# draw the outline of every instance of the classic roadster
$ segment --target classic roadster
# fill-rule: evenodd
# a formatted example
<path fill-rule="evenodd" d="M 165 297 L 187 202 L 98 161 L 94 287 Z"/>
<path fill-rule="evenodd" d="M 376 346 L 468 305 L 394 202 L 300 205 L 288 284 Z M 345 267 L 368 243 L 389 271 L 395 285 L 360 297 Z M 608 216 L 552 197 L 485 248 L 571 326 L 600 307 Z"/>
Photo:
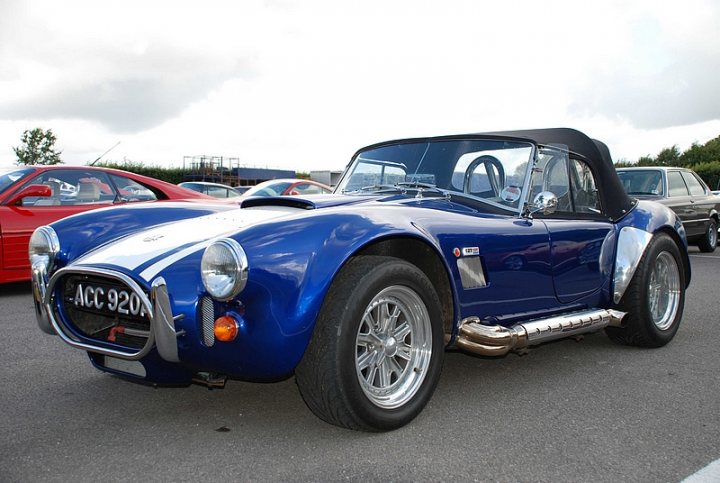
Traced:
<path fill-rule="evenodd" d="M 605 145 L 573 129 L 536 130 L 411 139 L 380 143 L 361 149 L 353 156 L 333 196 L 249 197 L 237 205 L 176 203 L 114 207 L 71 217 L 37 229 L 30 245 L 36 315 L 41 329 L 86 352 L 96 368 L 139 382 L 157 385 L 185 385 L 195 382 L 222 388 L 227 378 L 264 381 L 294 377 L 308 408 L 325 421 L 348 428 L 375 431 L 395 429 L 411 421 L 428 402 L 439 379 L 446 347 L 454 347 L 482 356 L 500 356 L 548 341 L 603 330 L 614 342 L 645 347 L 661 347 L 672 339 L 680 324 L 690 272 L 685 233 L 676 214 L 662 204 L 630 198 L 622 188 Z"/>

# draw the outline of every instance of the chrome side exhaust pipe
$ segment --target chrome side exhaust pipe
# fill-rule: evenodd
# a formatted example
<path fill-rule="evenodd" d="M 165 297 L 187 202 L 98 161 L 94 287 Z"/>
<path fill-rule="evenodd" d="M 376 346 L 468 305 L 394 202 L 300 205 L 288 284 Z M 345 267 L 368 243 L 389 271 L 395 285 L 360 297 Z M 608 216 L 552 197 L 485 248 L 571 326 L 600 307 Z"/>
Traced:
<path fill-rule="evenodd" d="M 498 325 L 484 325 L 478 317 L 470 317 L 461 321 L 458 337 L 456 343 L 461 349 L 484 356 L 502 356 L 511 351 L 519 350 L 529 346 L 586 333 L 598 331 L 608 326 L 620 326 L 623 318 L 627 313 L 611 309 L 595 309 L 586 311 L 562 315 L 519 323 L 509 328 Z"/>

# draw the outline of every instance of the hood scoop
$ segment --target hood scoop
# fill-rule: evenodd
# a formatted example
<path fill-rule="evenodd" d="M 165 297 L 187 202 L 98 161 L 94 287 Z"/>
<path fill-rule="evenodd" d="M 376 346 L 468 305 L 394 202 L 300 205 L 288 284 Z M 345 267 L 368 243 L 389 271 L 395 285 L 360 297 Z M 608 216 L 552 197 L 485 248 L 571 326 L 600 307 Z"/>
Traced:
<path fill-rule="evenodd" d="M 298 196 L 255 197 L 248 197 L 240 202 L 240 208 L 246 208 L 275 206 L 288 207 L 308 210 L 361 203 L 370 201 L 371 197 L 351 196 L 331 194 L 325 195 L 314 195 L 306 197 Z"/>
<path fill-rule="evenodd" d="M 309 210 L 314 209 L 317 207 L 312 201 L 306 199 L 284 196 L 286 197 L 251 197 L 239 203 L 241 208 L 247 208 L 273 206 L 278 206 Z"/>

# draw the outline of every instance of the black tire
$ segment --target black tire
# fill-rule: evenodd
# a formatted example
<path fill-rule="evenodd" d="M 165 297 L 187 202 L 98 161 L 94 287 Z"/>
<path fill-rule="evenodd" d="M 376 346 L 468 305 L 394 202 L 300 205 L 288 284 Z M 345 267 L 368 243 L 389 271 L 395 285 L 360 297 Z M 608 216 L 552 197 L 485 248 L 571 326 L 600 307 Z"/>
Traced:
<path fill-rule="evenodd" d="M 701 252 L 710 253 L 714 252 L 716 248 L 718 235 L 718 226 L 716 220 L 710 219 L 707 226 L 706 225 L 705 233 L 702 237 L 698 242 L 698 246 Z"/>
<path fill-rule="evenodd" d="M 397 258 L 380 256 L 361 256 L 350 260 L 337 276 L 326 297 L 316 323 L 311 341 L 295 373 L 297 385 L 304 400 L 313 413 L 328 423 L 356 430 L 383 431 L 399 428 L 415 418 L 428 402 L 438 382 L 442 368 L 444 344 L 441 304 L 432 283 L 416 266 Z M 360 331 L 373 326 L 367 322 L 376 318 L 386 320 L 383 344 L 365 344 L 371 335 Z M 384 400 L 376 393 L 373 385 L 379 378 L 378 394 L 385 389 L 390 396 L 396 392 L 408 400 L 398 397 L 397 407 L 391 407 L 392 399 Z M 383 318 L 379 311 L 384 307 L 389 312 L 393 300 L 397 302 L 392 316 Z M 424 340 L 425 349 L 411 351 L 407 349 Z M 365 317 L 372 301 L 376 311 Z M 412 304 L 402 304 L 402 297 L 412 298 Z M 373 362 L 363 369 L 361 360 Z M 380 330 L 367 329 L 374 335 L 381 334 Z M 417 327 L 406 333 L 402 320 L 406 327 Z M 401 299 L 393 299 L 395 290 Z M 400 392 L 403 387 L 412 388 Z"/>
<path fill-rule="evenodd" d="M 677 244 L 667 235 L 662 233 L 654 236 L 647 248 L 617 309 L 628 313 L 623 320 L 623 327 L 607 327 L 605 330 L 610 339 L 620 344 L 644 347 L 660 347 L 670 342 L 677 332 L 683 313 L 686 283 L 683 261 Z M 662 280 L 666 281 L 664 286 Z"/>

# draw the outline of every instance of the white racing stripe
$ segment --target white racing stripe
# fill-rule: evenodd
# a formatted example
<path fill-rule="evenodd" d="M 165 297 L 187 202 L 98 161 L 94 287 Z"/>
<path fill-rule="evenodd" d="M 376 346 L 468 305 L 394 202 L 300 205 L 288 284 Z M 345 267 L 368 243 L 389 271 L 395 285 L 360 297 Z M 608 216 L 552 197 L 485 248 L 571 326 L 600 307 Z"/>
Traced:
<path fill-rule="evenodd" d="M 207 240 L 175 253 L 172 255 L 164 258 L 160 261 L 152 265 L 142 272 L 140 276 L 148 282 L 164 269 L 179 260 L 201 249 L 203 249 L 210 245 L 216 238 Z"/>
<path fill-rule="evenodd" d="M 209 245 L 216 239 L 230 235 L 247 226 L 297 213 L 300 209 L 288 207 L 260 207 L 233 210 L 176 222 L 149 229 L 119 240 L 92 252 L 77 260 L 74 265 L 110 264 L 134 270 L 146 263 L 167 253 L 168 255 L 144 270 L 141 275 L 145 280 L 149 281 L 165 268 L 177 261 Z"/>

